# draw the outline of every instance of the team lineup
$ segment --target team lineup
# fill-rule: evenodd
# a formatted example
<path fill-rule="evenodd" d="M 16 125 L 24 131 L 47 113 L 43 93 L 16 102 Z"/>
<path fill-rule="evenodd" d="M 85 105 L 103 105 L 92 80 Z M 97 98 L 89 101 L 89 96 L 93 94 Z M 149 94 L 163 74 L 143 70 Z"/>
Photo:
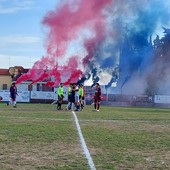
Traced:
<path fill-rule="evenodd" d="M 85 92 L 84 88 L 82 84 L 72 83 L 70 83 L 68 87 L 68 92 L 67 90 L 68 96 L 68 101 L 65 110 L 79 111 L 83 111 L 83 109 L 86 103 L 85 98 Z M 101 88 L 99 83 L 96 83 L 95 85 L 95 89 L 93 98 L 94 110 L 95 111 L 99 111 L 101 102 Z M 64 93 L 63 83 L 60 83 L 60 84 L 56 92 L 55 92 L 58 97 L 58 99 L 52 103 L 50 104 L 54 104 L 57 103 L 57 110 L 63 110 L 62 106 L 64 99 Z M 7 102 L 7 106 L 12 105 L 14 106 L 12 107 L 16 107 L 17 102 L 16 98 L 18 94 L 17 91 L 17 87 L 15 83 L 16 82 L 13 82 L 10 88 L 10 101 Z M 0 100 L 2 100 L 3 99 L 0 95 Z"/>
<path fill-rule="evenodd" d="M 83 110 L 85 103 L 85 91 L 82 84 L 70 83 L 70 85 L 68 87 L 68 102 L 65 110 L 83 111 Z M 101 100 L 101 89 L 99 83 L 96 83 L 94 97 L 93 95 L 94 105 L 94 109 L 95 111 L 99 111 Z M 62 106 L 64 97 L 63 83 L 60 83 L 60 85 L 57 90 L 58 100 L 53 102 L 52 104 L 57 103 L 57 110 L 62 110 Z"/>

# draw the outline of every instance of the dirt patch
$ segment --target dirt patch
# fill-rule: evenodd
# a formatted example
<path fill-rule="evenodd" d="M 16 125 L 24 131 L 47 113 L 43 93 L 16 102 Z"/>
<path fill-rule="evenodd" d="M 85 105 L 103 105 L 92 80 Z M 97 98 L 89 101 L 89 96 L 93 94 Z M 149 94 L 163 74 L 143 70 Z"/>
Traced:
<path fill-rule="evenodd" d="M 62 143 L 54 142 L 52 143 L 40 143 L 35 145 L 31 145 L 27 143 L 23 145 L 22 143 L 14 144 L 9 146 L 0 144 L 0 146 L 2 150 L 0 157 L 0 167 L 3 169 L 18 169 L 16 170 L 25 169 L 33 169 L 33 167 L 39 167 L 43 166 L 46 167 L 50 167 L 53 165 L 57 166 L 61 166 L 67 164 L 72 164 L 72 162 L 80 161 L 86 161 L 83 154 L 81 147 L 79 144 L 74 144 Z"/>

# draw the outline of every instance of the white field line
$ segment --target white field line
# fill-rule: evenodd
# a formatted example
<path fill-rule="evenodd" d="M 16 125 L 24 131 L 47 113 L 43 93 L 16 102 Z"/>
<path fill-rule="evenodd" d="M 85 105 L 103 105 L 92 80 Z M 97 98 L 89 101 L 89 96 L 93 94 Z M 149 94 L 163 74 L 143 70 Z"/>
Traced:
<path fill-rule="evenodd" d="M 169 122 L 170 120 L 170 119 L 165 119 L 167 120 L 163 119 L 116 119 L 112 120 L 106 119 L 101 120 L 103 119 L 83 119 L 85 120 L 81 119 L 83 120 L 79 120 L 79 122 L 100 122 L 107 123 L 122 122 L 147 122 L 158 121 L 162 121 Z M 40 120 L 55 121 L 73 121 L 69 119 L 65 119 L 51 118 L 45 118 L 29 117 L 24 117 L 18 116 L 20 117 L 8 116 L 0 116 L 0 118 L 18 119 L 26 119 L 35 121 L 36 120 Z"/>
<path fill-rule="evenodd" d="M 82 146 L 82 148 L 86 157 L 88 161 L 88 164 L 91 170 L 96 170 L 95 165 L 93 161 L 89 151 L 86 144 L 85 140 L 83 136 L 79 122 L 77 117 L 74 111 L 72 111 L 73 115 L 74 116 L 77 129 L 80 139 L 81 144 Z"/>

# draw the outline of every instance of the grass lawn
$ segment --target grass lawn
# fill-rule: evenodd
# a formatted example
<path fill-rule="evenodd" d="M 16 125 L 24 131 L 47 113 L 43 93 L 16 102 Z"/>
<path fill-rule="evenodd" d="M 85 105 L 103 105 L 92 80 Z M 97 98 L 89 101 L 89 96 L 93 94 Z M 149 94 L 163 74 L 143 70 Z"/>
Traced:
<path fill-rule="evenodd" d="M 94 112 L 92 106 L 86 106 L 83 112 L 76 112 L 86 143 L 97 170 L 153 170 L 166 170 L 170 169 L 170 109 L 146 108 L 112 107 L 102 106 L 100 112 Z M 13 108 L 12 106 L 6 106 L 5 103 L 0 103 L 0 170 L 48 170 L 88 170 L 89 168 L 87 161 L 83 153 L 80 142 L 73 115 L 71 111 L 56 111 L 56 105 L 44 104 L 18 104 L 17 108 Z"/>

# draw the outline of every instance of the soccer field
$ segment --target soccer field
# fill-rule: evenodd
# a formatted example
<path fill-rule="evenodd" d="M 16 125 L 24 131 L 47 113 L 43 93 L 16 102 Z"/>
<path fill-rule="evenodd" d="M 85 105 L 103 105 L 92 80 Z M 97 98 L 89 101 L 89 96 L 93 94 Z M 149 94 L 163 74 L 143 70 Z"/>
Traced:
<path fill-rule="evenodd" d="M 85 140 L 86 145 L 89 151 L 96 170 L 133 170 L 131 169 L 140 170 L 166 170 L 170 169 L 170 109 L 146 108 L 116 107 L 101 106 L 100 112 L 92 112 L 93 106 L 86 106 L 83 112 L 75 112 L 78 119 L 82 134 Z M 56 111 L 56 105 L 46 104 L 18 104 L 16 109 L 11 106 L 6 106 L 5 103 L 0 103 L 0 170 L 8 170 L 6 169 L 16 170 L 89 170 L 90 166 L 82 147 L 74 116 L 71 111 Z"/>

